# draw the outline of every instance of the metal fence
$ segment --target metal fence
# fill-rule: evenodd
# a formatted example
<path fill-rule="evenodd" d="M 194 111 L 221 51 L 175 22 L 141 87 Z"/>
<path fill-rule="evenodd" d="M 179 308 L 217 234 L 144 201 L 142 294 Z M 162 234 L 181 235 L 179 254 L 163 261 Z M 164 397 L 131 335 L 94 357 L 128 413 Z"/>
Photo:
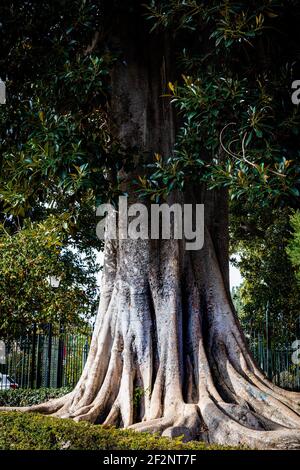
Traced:
<path fill-rule="evenodd" d="M 54 334 L 52 326 L 48 326 L 42 330 L 35 326 L 30 334 L 24 335 L 18 339 L 5 341 L 6 364 L 1 366 L 0 372 L 8 375 L 17 383 L 20 388 L 63 387 L 74 387 L 79 379 L 87 358 L 91 340 L 91 334 L 82 334 L 68 333 L 61 330 L 60 334 Z M 253 334 L 248 339 L 249 345 L 256 361 L 261 368 L 274 383 L 284 388 L 294 390 L 300 390 L 300 364 L 293 364 L 292 357 L 294 351 L 289 344 L 280 348 L 270 347 L 262 334 Z"/>
<path fill-rule="evenodd" d="M 2 365 L 2 372 L 10 376 L 17 383 L 20 388 L 32 388 L 51 387 L 56 388 L 68 386 L 69 387 L 74 387 L 78 381 L 86 361 L 90 347 L 91 335 L 87 335 L 61 332 L 55 335 L 50 324 L 45 331 L 41 331 L 34 327 L 32 333 L 24 335 L 17 339 L 6 341 L 4 339 L 6 361 L 5 365 Z"/>
<path fill-rule="evenodd" d="M 300 364 L 294 363 L 292 359 L 295 349 L 291 349 L 291 343 L 287 343 L 279 348 L 271 344 L 268 345 L 264 335 L 260 333 L 254 333 L 248 339 L 250 348 L 256 361 L 260 367 L 266 374 L 270 380 L 277 385 L 286 389 L 298 391 L 300 390 Z"/>

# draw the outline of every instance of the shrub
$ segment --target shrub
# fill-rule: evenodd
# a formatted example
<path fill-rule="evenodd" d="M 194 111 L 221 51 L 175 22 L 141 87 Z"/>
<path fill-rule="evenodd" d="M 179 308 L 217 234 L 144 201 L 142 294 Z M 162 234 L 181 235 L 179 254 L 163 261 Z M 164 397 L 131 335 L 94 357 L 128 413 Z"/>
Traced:
<path fill-rule="evenodd" d="M 229 450 L 229 447 L 215 446 L 211 446 L 204 443 L 195 441 L 188 443 L 183 443 L 180 438 L 172 439 L 166 438 L 162 438 L 156 435 L 145 433 L 138 433 L 134 431 L 117 429 L 113 427 L 94 425 L 84 422 L 76 423 L 72 420 L 49 417 L 32 413 L 10 412 L 0 412 L 0 450 L 215 450 Z"/>
<path fill-rule="evenodd" d="M 53 389 L 44 388 L 38 389 L 27 389 L 5 390 L 0 391 L 0 406 L 10 406 L 14 407 L 21 406 L 28 406 L 35 405 L 53 398 L 58 398 L 70 392 L 72 389 L 68 387 L 63 387 L 65 388 Z"/>

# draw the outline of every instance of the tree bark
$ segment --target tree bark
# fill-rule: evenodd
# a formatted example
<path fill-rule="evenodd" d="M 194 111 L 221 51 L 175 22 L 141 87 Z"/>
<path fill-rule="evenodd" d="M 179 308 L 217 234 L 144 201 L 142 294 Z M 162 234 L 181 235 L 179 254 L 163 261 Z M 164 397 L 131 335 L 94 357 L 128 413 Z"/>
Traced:
<path fill-rule="evenodd" d="M 191 189 L 179 198 L 181 202 L 205 203 L 205 245 L 200 251 L 186 251 L 181 240 L 119 240 L 106 242 L 100 304 L 89 356 L 81 378 L 73 392 L 63 398 L 29 408 L 24 411 L 37 411 L 62 417 L 133 428 L 137 430 L 159 432 L 166 436 L 184 435 L 185 439 L 197 439 L 227 445 L 244 445 L 256 448 L 300 448 L 300 394 L 284 391 L 268 381 L 251 356 L 230 299 L 228 276 L 228 215 L 226 191 L 208 191 L 201 186 Z M 176 120 L 171 106 L 162 96 L 166 91 L 167 82 L 174 77 L 171 39 L 165 35 L 152 36 L 144 31 L 140 21 L 123 17 L 116 24 L 113 44 L 122 46 L 123 60 L 118 62 L 112 76 L 112 91 L 111 116 L 118 136 L 127 150 L 148 159 L 155 151 L 167 157 L 172 153 L 176 131 Z"/>

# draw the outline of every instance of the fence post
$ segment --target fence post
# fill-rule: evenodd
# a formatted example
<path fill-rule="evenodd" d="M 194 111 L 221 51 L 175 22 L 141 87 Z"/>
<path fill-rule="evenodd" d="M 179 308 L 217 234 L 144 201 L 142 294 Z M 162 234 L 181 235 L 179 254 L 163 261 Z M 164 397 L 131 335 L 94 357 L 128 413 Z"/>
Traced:
<path fill-rule="evenodd" d="M 88 354 L 89 350 L 89 346 L 88 339 L 87 337 L 85 343 L 84 348 L 84 352 L 83 363 L 83 367 L 84 367 L 87 361 Z"/>
<path fill-rule="evenodd" d="M 57 388 L 58 388 L 62 387 L 62 382 L 63 362 L 63 354 L 64 344 L 62 336 L 64 331 L 64 329 L 62 325 L 60 325 L 59 328 L 59 335 L 58 350 L 58 354 L 57 373 Z"/>
<path fill-rule="evenodd" d="M 48 325 L 48 363 L 47 378 L 46 385 L 47 383 L 47 388 L 50 388 L 51 382 L 51 368 L 52 350 L 52 325 L 50 322 Z"/>
<path fill-rule="evenodd" d="M 266 339 L 266 373 L 268 378 L 272 380 L 272 372 L 271 359 L 272 361 L 271 354 L 271 341 L 269 327 L 269 301 L 267 301 L 265 314 L 266 318 L 265 319 Z"/>
<path fill-rule="evenodd" d="M 42 361 L 42 357 L 41 359 L 42 351 L 42 346 L 41 346 L 43 343 L 41 334 L 40 332 L 37 336 L 37 358 L 36 377 L 36 387 L 37 389 L 41 388 L 41 384 L 42 376 L 41 378 L 42 372 L 42 365 L 41 367 Z"/>
<path fill-rule="evenodd" d="M 30 384 L 30 388 L 33 389 L 34 387 L 34 376 L 36 360 L 36 339 L 37 327 L 35 322 L 33 325 L 32 350 L 32 358 L 31 365 Z"/>

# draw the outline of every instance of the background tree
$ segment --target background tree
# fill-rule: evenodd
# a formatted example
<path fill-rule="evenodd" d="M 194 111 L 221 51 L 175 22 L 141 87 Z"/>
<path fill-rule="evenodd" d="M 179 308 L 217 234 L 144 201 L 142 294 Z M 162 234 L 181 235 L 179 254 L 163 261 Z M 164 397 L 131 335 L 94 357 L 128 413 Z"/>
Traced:
<path fill-rule="evenodd" d="M 98 268 L 93 249 L 102 249 L 95 233 L 95 205 L 102 188 L 109 194 L 109 182 L 104 177 L 103 165 L 113 154 L 109 141 L 106 113 L 101 106 L 106 100 L 108 64 L 112 61 L 109 53 L 94 55 L 92 46 L 98 24 L 99 8 L 95 2 L 31 2 L 2 2 L 0 32 L 2 47 L 0 55 L 0 73 L 6 84 L 8 96 L 7 105 L 0 108 L 1 158 L 0 171 L 0 219 L 3 224 L 1 231 L 1 296 L 1 309 L 2 333 L 9 334 L 24 326 L 29 327 L 31 321 L 64 321 L 78 324 L 82 315 L 90 316 L 95 310 L 96 281 L 95 273 Z M 60 289 L 54 293 L 46 282 L 46 276 L 54 273 L 64 275 Z M 73 247 L 82 257 L 72 251 Z"/>
<path fill-rule="evenodd" d="M 286 207 L 281 209 L 266 209 L 253 212 L 249 206 L 236 202 L 232 204 L 231 223 L 231 249 L 238 257 L 233 254 L 232 261 L 239 269 L 244 280 L 238 290 L 233 296 L 233 300 L 239 300 L 238 312 L 241 319 L 244 330 L 251 334 L 255 332 L 268 335 L 269 339 L 276 347 L 293 341 L 299 332 L 299 321 L 300 293 L 296 278 L 296 274 L 286 250 L 291 240 L 290 209 Z M 266 332 L 266 315 L 268 319 L 268 332 Z"/>
<path fill-rule="evenodd" d="M 213 1 L 207 5 L 199 1 L 150 1 L 147 8 L 134 0 L 127 2 L 83 2 L 84 7 L 92 7 L 87 16 L 93 19 L 87 35 L 86 22 L 73 20 L 79 13 L 66 1 L 57 12 L 45 4 L 47 16 L 42 15 L 43 25 L 31 3 L 26 33 L 38 47 L 30 48 L 36 58 L 49 47 L 48 36 L 59 30 L 58 48 L 68 48 L 77 40 L 75 57 L 84 60 L 85 53 L 102 56 L 107 49 L 117 55 L 111 66 L 107 105 L 103 104 L 114 146 L 105 149 L 101 139 L 100 165 L 89 166 L 87 182 L 98 181 L 89 188 L 96 194 L 100 185 L 106 193 L 115 194 L 122 188 L 136 201 L 137 196 L 131 183 L 134 179 L 141 182 L 141 192 L 154 198 L 165 195 L 169 201 L 205 203 L 205 246 L 198 252 L 185 251 L 184 242 L 176 240 L 119 240 L 105 244 L 105 259 L 100 306 L 89 357 L 81 378 L 74 391 L 65 397 L 30 409 L 58 416 L 154 431 L 171 436 L 184 434 L 186 438 L 198 438 L 226 444 L 245 444 L 255 447 L 300 448 L 299 395 L 281 390 L 267 380 L 252 359 L 230 300 L 228 281 L 228 231 L 226 186 L 231 181 L 237 197 L 257 198 L 266 201 L 297 199 L 298 149 L 294 132 L 299 116 L 291 103 L 289 93 L 290 65 L 297 54 L 296 22 L 299 11 L 297 2 L 256 2 Z M 44 167 L 48 153 L 47 141 L 54 150 L 49 134 L 45 143 L 43 130 L 33 148 L 39 150 L 38 141 L 44 142 L 35 174 L 38 182 L 53 178 L 55 188 L 61 160 L 67 172 L 65 182 L 72 181 L 75 165 L 67 166 L 69 152 L 59 152 L 45 177 Z M 73 114 L 73 101 L 78 95 L 55 102 L 55 113 L 60 119 Z M 47 70 L 55 70 L 49 64 L 56 64 L 57 44 L 47 57 Z M 6 10 L 5 28 L 10 28 L 16 12 L 11 7 Z M 145 392 L 139 406 L 135 409 L 133 397 L 137 387 Z M 183 113 L 178 115 L 164 95 L 170 93 Z M 75 140 L 77 147 L 71 158 L 76 161 L 79 143 L 73 136 L 64 143 L 71 150 L 70 142 Z M 7 34 L 5 39 L 17 47 L 19 34 Z M 66 25 L 70 23 L 78 25 L 70 42 Z M 97 155 L 87 139 L 83 155 Z M 31 162 L 18 180 L 22 187 L 31 168 Z M 99 5 L 102 25 L 93 23 Z M 20 71 L 22 89 L 27 67 Z M 68 69 L 63 75 L 63 82 L 68 83 Z M 83 102 L 74 110 L 77 119 Z M 9 78 L 15 74 L 8 66 Z M 37 117 L 43 124 L 44 114 Z M 45 85 L 51 78 L 47 73 Z"/>
<path fill-rule="evenodd" d="M 96 314 L 98 295 L 97 280 L 95 275 L 98 267 L 93 258 L 87 256 L 83 259 L 78 253 L 65 248 L 62 225 L 65 221 L 56 219 L 52 216 L 43 222 L 38 223 L 26 222 L 22 230 L 12 235 L 7 232 L 3 224 L 0 228 L 0 313 L 1 317 L 0 332 L 0 337 L 17 336 L 32 328 L 33 323 L 42 324 L 52 322 L 54 325 L 60 323 L 65 326 L 83 328 L 87 326 L 87 321 Z M 50 284 L 49 277 L 57 277 L 60 281 L 59 288 L 53 289 Z"/>
<path fill-rule="evenodd" d="M 2 218 L 8 224 L 22 225 L 22 219 L 28 217 L 34 220 L 40 220 L 51 213 L 71 215 L 65 218 L 78 245 L 83 236 L 87 245 L 100 246 L 93 229 L 87 230 L 94 222 L 95 203 L 101 202 L 101 194 L 105 194 L 105 202 L 111 191 L 111 184 L 107 174 L 107 169 L 113 170 L 119 161 L 115 156 L 114 147 L 108 132 L 108 120 L 106 110 L 109 85 L 108 72 L 113 56 L 98 38 L 100 8 L 97 2 L 71 1 L 38 2 L 18 1 L 3 2 L 1 6 L 1 25 L 0 32 L 2 47 L 0 57 L 1 76 L 6 80 L 8 98 L 6 106 L 0 108 L 1 136 L 1 169 L 0 174 L 1 190 L 0 199 Z"/>

